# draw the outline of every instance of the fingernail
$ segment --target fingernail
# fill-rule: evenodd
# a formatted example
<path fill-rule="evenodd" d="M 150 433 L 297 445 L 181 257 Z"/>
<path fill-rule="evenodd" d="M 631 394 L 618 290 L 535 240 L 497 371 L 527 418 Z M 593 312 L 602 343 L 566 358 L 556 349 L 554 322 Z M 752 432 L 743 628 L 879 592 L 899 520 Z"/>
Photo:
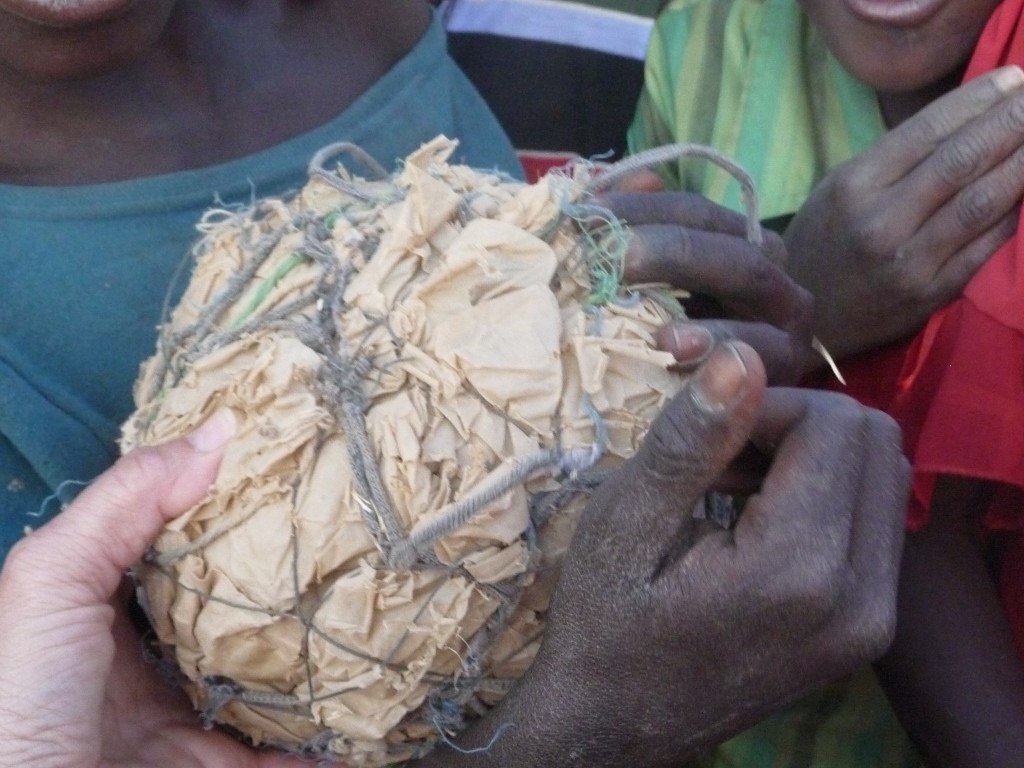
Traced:
<path fill-rule="evenodd" d="M 199 452 L 212 452 L 222 447 L 235 433 L 237 429 L 237 421 L 232 410 L 226 407 L 222 407 L 218 410 L 194 431 L 185 438 L 188 443 Z"/>
<path fill-rule="evenodd" d="M 700 325 L 692 324 L 674 324 L 670 326 L 672 341 L 672 352 L 678 362 L 683 363 L 695 363 L 707 355 L 713 345 L 714 339 L 710 331 Z"/>
<path fill-rule="evenodd" d="M 1024 83 L 1024 72 L 1019 66 L 1008 66 L 1001 69 L 997 72 L 996 79 L 997 84 L 1002 88 L 1008 90 L 1015 89 Z"/>
<path fill-rule="evenodd" d="M 745 392 L 748 379 L 748 370 L 738 351 L 730 342 L 716 350 L 691 380 L 690 389 L 694 402 L 700 407 L 710 412 L 720 412 L 736 402 Z"/>

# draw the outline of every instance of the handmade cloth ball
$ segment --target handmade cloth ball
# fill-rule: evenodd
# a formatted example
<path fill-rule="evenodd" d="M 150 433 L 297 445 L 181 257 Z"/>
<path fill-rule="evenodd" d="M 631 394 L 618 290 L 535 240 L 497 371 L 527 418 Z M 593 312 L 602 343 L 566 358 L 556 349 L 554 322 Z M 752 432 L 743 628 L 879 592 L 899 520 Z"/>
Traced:
<path fill-rule="evenodd" d="M 406 159 L 397 173 L 369 181 L 325 166 L 338 146 L 315 158 L 307 185 L 290 200 L 265 200 L 244 211 L 211 211 L 202 222 L 193 275 L 135 386 L 137 410 L 124 427 L 122 449 L 158 443 L 186 434 L 220 408 L 232 408 L 239 426 L 206 499 L 167 526 L 135 574 L 164 660 L 171 661 L 204 721 L 223 723 L 253 741 L 358 766 L 380 766 L 420 756 L 499 700 L 536 656 L 560 560 L 588 489 L 636 451 L 653 418 L 682 385 L 669 355 L 653 348 L 653 333 L 680 309 L 665 287 L 625 288 L 618 283 L 628 232 L 588 199 L 588 165 L 526 185 L 499 174 L 447 163 L 455 144 L 441 136 Z"/>

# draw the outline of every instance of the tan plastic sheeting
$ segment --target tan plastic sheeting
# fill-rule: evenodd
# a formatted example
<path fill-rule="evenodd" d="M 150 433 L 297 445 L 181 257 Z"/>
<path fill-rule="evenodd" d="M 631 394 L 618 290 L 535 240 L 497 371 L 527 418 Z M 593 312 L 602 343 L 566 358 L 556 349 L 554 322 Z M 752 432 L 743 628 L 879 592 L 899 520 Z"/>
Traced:
<path fill-rule="evenodd" d="M 493 703 L 529 665 L 538 647 L 556 570 L 582 499 L 564 509 L 532 539 L 529 535 L 531 497 L 566 480 L 554 466 L 487 504 L 465 525 L 435 542 L 413 568 L 388 568 L 385 543 L 365 525 L 367 504 L 351 465 L 349 439 L 322 385 L 324 360 L 297 328 L 337 325 L 336 349 L 349 361 L 376 463 L 403 532 L 436 518 L 441 508 L 472 495 L 486 479 L 547 448 L 587 455 L 596 437 L 587 397 L 608 427 L 600 467 L 613 467 L 633 454 L 655 414 L 682 386 L 667 354 L 652 349 L 652 333 L 670 317 L 661 303 L 645 298 L 586 310 L 590 281 L 576 221 L 560 216 L 561 205 L 580 199 L 587 172 L 547 178 L 532 187 L 446 162 L 454 145 L 442 136 L 408 158 L 395 178 L 375 183 L 350 178 L 342 170 L 312 179 L 293 201 L 268 201 L 249 211 L 208 215 L 193 277 L 163 334 L 158 354 L 144 365 L 136 390 L 138 410 L 124 427 L 123 450 L 180 436 L 226 405 L 240 424 L 209 497 L 167 527 L 138 576 L 159 639 L 183 671 L 197 709 L 211 709 L 208 681 L 227 679 L 239 692 L 215 716 L 256 741 L 298 748 L 313 743 L 357 766 L 379 766 L 423 753 L 439 736 L 430 692 L 445 691 L 470 715 Z M 324 265 L 308 255 L 316 247 L 352 270 L 334 314 L 320 298 L 270 326 L 218 341 L 214 336 L 323 288 Z M 203 327 L 211 305 L 272 235 L 280 239 L 238 298 Z"/>

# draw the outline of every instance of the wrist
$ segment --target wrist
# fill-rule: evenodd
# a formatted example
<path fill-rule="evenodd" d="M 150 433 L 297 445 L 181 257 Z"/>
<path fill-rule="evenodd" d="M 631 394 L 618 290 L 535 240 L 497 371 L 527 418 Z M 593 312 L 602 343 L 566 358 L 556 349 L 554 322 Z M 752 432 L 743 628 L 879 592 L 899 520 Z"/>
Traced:
<path fill-rule="evenodd" d="M 708 742 L 702 735 L 693 734 L 693 748 L 683 747 L 681 738 L 666 739 L 656 735 L 678 727 L 678 734 L 688 730 L 677 715 L 662 713 L 649 730 L 641 723 L 648 715 L 641 713 L 636 720 L 623 720 L 620 712 L 608 710 L 604 703 L 619 700 L 610 691 L 587 693 L 585 685 L 569 674 L 549 674 L 545 679 L 538 669 L 533 669 L 499 705 L 448 743 L 442 743 L 430 754 L 415 764 L 415 768 L 620 768 L 624 764 L 646 768 L 676 768 L 695 756 Z"/>

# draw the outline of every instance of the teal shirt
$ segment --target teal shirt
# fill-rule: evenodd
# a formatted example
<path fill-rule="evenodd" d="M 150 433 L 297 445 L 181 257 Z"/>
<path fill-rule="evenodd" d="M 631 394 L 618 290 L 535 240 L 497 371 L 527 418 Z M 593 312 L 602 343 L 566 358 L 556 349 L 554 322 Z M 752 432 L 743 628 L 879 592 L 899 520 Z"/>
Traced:
<path fill-rule="evenodd" d="M 441 132 L 460 141 L 455 161 L 520 174 L 511 145 L 486 106 L 446 54 L 444 32 L 436 19 L 421 41 L 376 84 L 332 122 L 265 151 L 214 167 L 117 183 L 59 188 L 0 185 L 0 562 L 27 527 L 38 527 L 115 460 L 120 426 L 133 409 L 131 390 L 141 362 L 155 351 L 156 335 L 165 301 L 172 301 L 188 276 L 188 250 L 197 237 L 196 222 L 211 206 L 249 203 L 254 197 L 278 196 L 302 186 L 309 158 L 320 148 L 337 140 L 357 143 L 387 167 Z"/>

